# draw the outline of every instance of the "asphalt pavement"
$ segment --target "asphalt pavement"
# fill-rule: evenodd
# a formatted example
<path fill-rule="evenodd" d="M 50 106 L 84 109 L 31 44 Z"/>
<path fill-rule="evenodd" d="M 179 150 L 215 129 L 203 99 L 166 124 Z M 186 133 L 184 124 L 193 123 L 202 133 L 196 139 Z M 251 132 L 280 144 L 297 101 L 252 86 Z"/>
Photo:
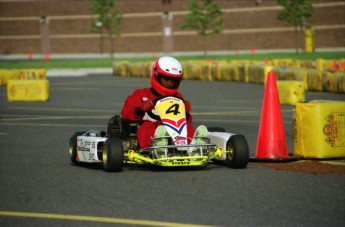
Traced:
<path fill-rule="evenodd" d="M 115 77 L 106 71 L 95 73 L 88 72 L 81 75 L 49 76 L 50 88 L 50 99 L 46 102 L 7 102 L 5 87 L 0 87 L 0 157 L 2 161 L 0 167 L 0 226 L 170 226 L 345 226 L 345 176 L 340 174 L 310 174 L 301 172 L 281 171 L 266 167 L 259 162 L 250 162 L 246 169 L 232 169 L 222 165 L 211 165 L 204 169 L 161 169 L 126 166 L 121 173 L 107 173 L 98 165 L 73 166 L 70 162 L 68 152 L 69 138 L 74 132 L 92 129 L 105 129 L 108 119 L 114 114 L 120 112 L 124 100 L 135 88 L 149 86 L 149 80 L 145 78 L 133 78 Z M 204 124 L 208 126 L 223 127 L 226 131 L 245 135 L 249 144 L 251 157 L 255 157 L 255 153 L 264 89 L 263 85 L 215 81 L 183 80 L 180 89 L 186 99 L 191 101 L 194 126 Z M 293 154 L 292 137 L 292 105 L 281 105 L 286 136 L 290 153 Z M 318 92 L 306 92 L 306 100 L 322 99 L 331 100 L 345 100 L 345 94 Z"/>

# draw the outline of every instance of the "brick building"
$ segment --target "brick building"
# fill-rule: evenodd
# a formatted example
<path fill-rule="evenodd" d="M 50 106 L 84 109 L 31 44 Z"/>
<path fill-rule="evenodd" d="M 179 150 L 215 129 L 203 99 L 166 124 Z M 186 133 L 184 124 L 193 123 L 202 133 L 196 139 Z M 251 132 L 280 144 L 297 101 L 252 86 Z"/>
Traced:
<path fill-rule="evenodd" d="M 56 54 L 65 53 L 97 53 L 109 51 L 109 46 L 105 35 L 90 32 L 90 23 L 91 13 L 88 0 L 0 0 L 0 54 L 37 53 L 52 53 Z M 203 40 L 195 31 L 180 30 L 180 26 L 184 21 L 184 17 L 188 12 L 189 0 L 118 0 L 116 11 L 123 13 L 122 32 L 120 37 L 114 36 L 112 40 L 115 52 L 122 53 L 151 52 L 200 51 L 204 49 Z M 209 41 L 208 50 L 215 51 L 255 49 L 286 49 L 295 48 L 295 39 L 294 28 L 288 24 L 277 20 L 277 15 L 280 9 L 275 0 L 218 0 L 217 2 L 222 6 L 224 19 L 224 31 Z M 345 48 L 345 1 L 335 0 L 318 0 L 312 2 L 315 8 L 313 28 L 315 33 L 315 48 Z"/>

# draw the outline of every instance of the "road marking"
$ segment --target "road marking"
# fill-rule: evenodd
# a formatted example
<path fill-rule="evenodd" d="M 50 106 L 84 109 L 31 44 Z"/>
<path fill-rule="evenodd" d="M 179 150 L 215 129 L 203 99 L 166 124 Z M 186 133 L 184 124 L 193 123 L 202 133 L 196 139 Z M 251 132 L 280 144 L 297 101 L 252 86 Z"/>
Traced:
<path fill-rule="evenodd" d="M 250 123 L 251 124 L 256 124 L 260 123 L 260 120 L 229 120 L 223 119 L 225 120 L 209 119 L 202 120 L 200 119 L 193 119 L 193 122 L 200 122 L 205 123 L 203 122 L 212 123 L 210 122 L 219 123 L 235 123 L 242 124 L 240 123 L 246 124 Z M 283 121 L 284 124 L 292 124 L 292 121 Z"/>
<path fill-rule="evenodd" d="M 260 114 L 261 111 L 226 111 L 222 112 L 192 112 L 193 116 L 196 115 L 202 116 L 203 115 L 209 116 L 216 115 L 242 115 L 240 116 L 247 115 L 254 115 L 252 114 L 256 115 Z"/>
<path fill-rule="evenodd" d="M 110 112 L 112 113 L 116 112 L 116 111 L 109 109 L 75 109 L 57 108 L 48 108 L 24 107 L 10 107 L 7 109 L 20 110 L 28 110 L 45 111 L 54 111 L 73 112 L 97 112 L 106 113 Z M 116 103 L 113 105 L 117 105 Z M 120 104 L 118 104 L 119 106 L 120 106 Z M 122 105 L 121 103 L 121 107 Z"/>
<path fill-rule="evenodd" d="M 334 160 L 335 161 L 318 161 L 321 163 L 332 165 L 334 165 L 345 166 L 345 162 L 338 161 Z"/>
<path fill-rule="evenodd" d="M 19 110 L 24 110 L 43 111 L 51 111 L 76 112 L 94 112 L 109 113 L 114 114 L 114 110 L 96 109 L 73 109 L 53 108 L 45 108 L 25 107 L 11 107 L 8 109 Z M 243 114 L 252 114 L 256 115 L 260 114 L 261 110 L 243 110 L 241 111 L 232 111 L 212 112 L 192 112 L 192 115 L 235 115 L 237 114 L 243 116 Z M 286 111 L 281 111 L 284 112 Z"/>
<path fill-rule="evenodd" d="M 41 116 L 35 117 L 37 116 L 29 117 L 17 117 L 2 119 L 2 122 L 22 121 L 33 120 L 58 120 L 77 119 L 108 119 L 112 116 L 105 115 L 107 116 Z"/>
<path fill-rule="evenodd" d="M 115 109 L 80 109 L 72 108 L 74 109 L 58 108 L 49 108 L 29 107 L 10 107 L 7 109 L 18 110 L 27 110 L 46 111 L 50 111 L 77 112 L 97 112 L 106 113 L 111 112 L 112 114 L 117 112 L 113 110 Z M 244 112 L 251 113 L 261 113 L 261 107 L 260 109 L 256 108 L 234 108 L 228 107 L 230 108 L 224 108 L 224 107 L 221 109 L 228 110 L 233 110 L 231 111 L 227 111 L 207 112 L 192 112 L 193 115 L 208 115 L 225 114 L 225 115 L 237 113 L 242 115 Z M 201 106 L 194 106 L 192 107 L 198 109 L 203 108 L 205 108 L 209 109 L 213 108 L 217 108 L 219 107 Z M 288 113 L 293 112 L 289 109 L 281 109 L 282 114 L 283 113 Z M 122 108 L 123 104 L 121 103 L 116 103 L 113 105 L 119 106 Z"/>
<path fill-rule="evenodd" d="M 136 82 L 117 81 L 113 79 L 109 80 L 104 80 L 97 82 L 97 85 L 108 86 L 114 87 L 115 86 L 121 87 L 124 86 L 138 86 L 138 85 L 142 86 L 142 83 Z M 52 84 L 52 87 L 67 87 L 76 88 L 76 86 L 94 86 L 95 84 L 96 83 L 89 81 L 81 82 L 77 81 L 79 82 L 67 82 L 69 83 L 63 82 L 57 82 Z M 82 89 L 81 87 L 80 89 Z"/>
<path fill-rule="evenodd" d="M 36 218 L 56 219 L 65 220 L 83 221 L 94 222 L 99 222 L 110 223 L 125 224 L 138 225 L 151 226 L 174 227 L 208 227 L 205 225 L 198 225 L 178 223 L 166 222 L 153 221 L 143 220 L 123 219 L 119 218 L 112 218 L 102 217 L 90 216 L 72 215 L 58 214 L 42 213 L 22 212 L 0 211 L 0 215 L 3 216 L 21 217 Z"/>
<path fill-rule="evenodd" d="M 77 88 L 71 87 L 72 88 L 62 87 L 52 87 L 53 90 L 57 90 L 70 91 L 84 91 L 88 90 L 89 91 L 94 91 L 99 89 L 97 88 L 84 88 L 86 87 L 81 88 Z"/>
<path fill-rule="evenodd" d="M 193 122 L 205 122 L 212 123 L 210 122 L 219 123 L 225 122 L 230 123 L 248 123 L 253 124 L 253 123 L 255 124 L 261 122 L 258 120 L 225 120 L 209 119 L 204 119 L 206 120 L 198 119 L 193 119 Z"/>
<path fill-rule="evenodd" d="M 228 99 L 224 100 L 217 100 L 220 102 L 235 103 L 262 103 L 262 101 L 250 100 L 233 100 Z"/>
<path fill-rule="evenodd" d="M 82 127 L 95 128 L 93 129 L 100 128 L 104 128 L 106 127 L 105 123 L 104 125 L 91 125 L 73 124 L 55 124 L 37 123 L 25 123 L 5 122 L 1 122 L 0 125 L 15 126 L 36 126 L 53 127 L 78 127 L 78 128 Z"/>
<path fill-rule="evenodd" d="M 262 112 L 261 110 L 239 110 L 237 111 L 227 111 L 209 112 L 192 112 L 192 115 L 195 116 L 233 116 L 238 116 L 236 115 L 243 116 L 260 116 Z M 285 113 L 289 113 L 292 111 L 290 110 L 281 110 L 282 114 Z"/>

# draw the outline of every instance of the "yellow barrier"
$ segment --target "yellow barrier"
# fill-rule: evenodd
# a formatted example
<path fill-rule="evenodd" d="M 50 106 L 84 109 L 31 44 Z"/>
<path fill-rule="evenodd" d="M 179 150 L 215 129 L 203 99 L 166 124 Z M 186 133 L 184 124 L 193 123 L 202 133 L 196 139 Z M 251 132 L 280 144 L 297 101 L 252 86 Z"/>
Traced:
<path fill-rule="evenodd" d="M 202 65 L 199 63 L 195 62 L 191 62 L 190 79 L 202 79 Z"/>
<path fill-rule="evenodd" d="M 340 68 L 341 71 L 345 72 L 345 58 L 343 58 L 339 60 Z"/>
<path fill-rule="evenodd" d="M 273 59 L 272 62 L 273 66 L 281 66 L 290 67 L 294 66 L 294 63 L 292 59 Z"/>
<path fill-rule="evenodd" d="M 16 79 L 20 79 L 21 71 L 19 70 L 11 70 L 1 69 L 0 72 L 0 85 L 7 85 L 8 81 L 11 80 Z"/>
<path fill-rule="evenodd" d="M 291 67 L 289 67 L 284 70 L 283 69 L 279 78 L 281 80 L 295 80 L 302 81 L 305 89 L 308 89 L 308 82 L 307 71 L 306 69 Z"/>
<path fill-rule="evenodd" d="M 24 69 L 20 71 L 20 78 L 25 80 L 28 79 L 47 79 L 47 70 L 45 69 Z"/>
<path fill-rule="evenodd" d="M 305 68 L 311 69 L 315 67 L 315 65 L 313 61 L 309 60 L 294 60 L 294 67 Z"/>
<path fill-rule="evenodd" d="M 138 77 L 139 75 L 138 76 L 138 71 L 135 69 L 137 68 L 136 65 L 138 63 L 133 63 L 121 62 L 119 66 L 120 74 L 121 77 L 128 77 L 126 76 L 133 77 Z"/>
<path fill-rule="evenodd" d="M 271 66 L 257 65 L 249 65 L 248 70 L 248 82 L 257 83 L 265 83 L 267 76 L 268 71 L 273 68 Z"/>
<path fill-rule="evenodd" d="M 130 69 L 129 71 L 130 63 L 127 61 L 123 61 L 119 62 L 114 62 L 113 65 L 113 70 L 114 70 L 113 72 L 114 76 L 119 76 L 123 77 L 128 76 Z"/>
<path fill-rule="evenodd" d="M 140 69 L 140 73 L 142 77 L 150 77 L 150 76 L 152 65 L 154 63 L 150 62 L 145 62 L 141 64 Z"/>
<path fill-rule="evenodd" d="M 315 33 L 313 29 L 311 28 L 307 28 L 304 30 L 305 40 L 305 51 L 308 53 L 314 52 L 315 50 Z"/>
<path fill-rule="evenodd" d="M 199 60 L 181 62 L 184 72 L 184 79 L 196 79 L 212 81 L 213 80 L 236 81 L 265 84 L 267 79 L 268 72 L 272 71 L 276 73 L 276 80 L 294 80 L 303 82 L 305 90 L 337 92 L 345 92 L 344 71 L 342 68 L 336 71 L 331 69 L 326 71 L 322 71 L 314 68 L 314 62 L 305 60 L 303 61 L 294 61 L 290 59 L 277 59 L 270 62 L 266 60 L 264 65 L 262 61 L 237 60 L 225 61 L 207 61 Z M 143 62 L 131 63 L 127 61 L 113 63 L 113 71 L 115 76 L 149 77 L 152 65 L 152 62 Z M 316 64 L 317 68 L 332 67 L 334 60 L 317 59 Z M 339 64 L 345 63 L 345 59 L 338 60 Z M 291 68 L 290 65 L 296 65 Z M 280 66 L 273 66 L 275 65 L 282 65 Z"/>
<path fill-rule="evenodd" d="M 342 59 L 336 60 L 318 59 L 316 59 L 315 64 L 316 62 L 315 68 L 318 70 L 325 70 L 344 71 L 344 69 L 342 69 L 343 65 L 342 67 L 343 62 Z"/>
<path fill-rule="evenodd" d="M 298 81 L 277 81 L 277 85 L 280 103 L 283 104 L 287 104 L 294 105 L 300 102 L 304 102 L 305 100 L 305 95 L 304 82 Z"/>
<path fill-rule="evenodd" d="M 345 93 L 345 71 L 343 72 L 338 72 L 335 74 L 339 76 L 336 76 L 337 86 L 337 92 L 340 92 Z"/>
<path fill-rule="evenodd" d="M 181 62 L 183 70 L 183 75 L 184 79 L 189 79 L 190 69 L 190 63 L 188 62 Z"/>
<path fill-rule="evenodd" d="M 272 71 L 273 69 L 273 67 L 271 66 L 264 66 L 263 69 L 263 83 L 266 84 L 268 73 Z"/>
<path fill-rule="evenodd" d="M 239 69 L 240 65 L 232 65 L 228 66 L 230 67 L 230 80 L 233 81 L 240 81 L 240 74 Z"/>
<path fill-rule="evenodd" d="M 322 72 L 318 70 L 314 69 L 307 69 L 307 76 L 308 90 L 313 91 L 322 91 Z"/>
<path fill-rule="evenodd" d="M 201 75 L 200 79 L 205 80 L 212 81 L 213 79 L 211 75 L 211 68 L 213 64 L 211 63 L 205 63 L 201 65 Z"/>
<path fill-rule="evenodd" d="M 320 100 L 307 103 L 300 103 L 296 104 L 293 117 L 294 119 L 293 139 L 294 147 L 294 155 L 298 157 L 311 158 L 334 158 L 345 157 L 345 102 Z"/>
<path fill-rule="evenodd" d="M 9 80 L 7 86 L 7 98 L 9 102 L 14 101 L 47 101 L 49 98 L 49 84 L 48 80 Z"/>
<path fill-rule="evenodd" d="M 220 64 L 219 67 L 219 80 L 228 81 L 232 80 L 231 79 L 230 74 L 230 64 Z"/>
<path fill-rule="evenodd" d="M 338 72 L 328 71 L 323 71 L 322 74 L 322 89 L 323 91 L 334 92 L 344 92 L 345 88 L 344 81 L 344 77 L 345 73 L 344 72 L 336 71 Z"/>
<path fill-rule="evenodd" d="M 212 64 L 211 67 L 211 74 L 212 80 L 221 80 L 220 65 L 223 63 L 215 63 L 217 64 Z"/>

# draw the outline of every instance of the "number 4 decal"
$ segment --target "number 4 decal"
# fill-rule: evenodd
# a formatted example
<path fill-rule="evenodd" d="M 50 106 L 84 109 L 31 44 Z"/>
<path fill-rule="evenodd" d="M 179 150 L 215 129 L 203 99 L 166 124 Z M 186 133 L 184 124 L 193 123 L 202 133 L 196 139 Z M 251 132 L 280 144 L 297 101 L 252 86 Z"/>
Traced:
<path fill-rule="evenodd" d="M 175 115 L 179 114 L 181 112 L 177 111 L 179 110 L 179 104 L 174 104 L 168 108 L 165 113 L 167 114 L 172 113 Z"/>

